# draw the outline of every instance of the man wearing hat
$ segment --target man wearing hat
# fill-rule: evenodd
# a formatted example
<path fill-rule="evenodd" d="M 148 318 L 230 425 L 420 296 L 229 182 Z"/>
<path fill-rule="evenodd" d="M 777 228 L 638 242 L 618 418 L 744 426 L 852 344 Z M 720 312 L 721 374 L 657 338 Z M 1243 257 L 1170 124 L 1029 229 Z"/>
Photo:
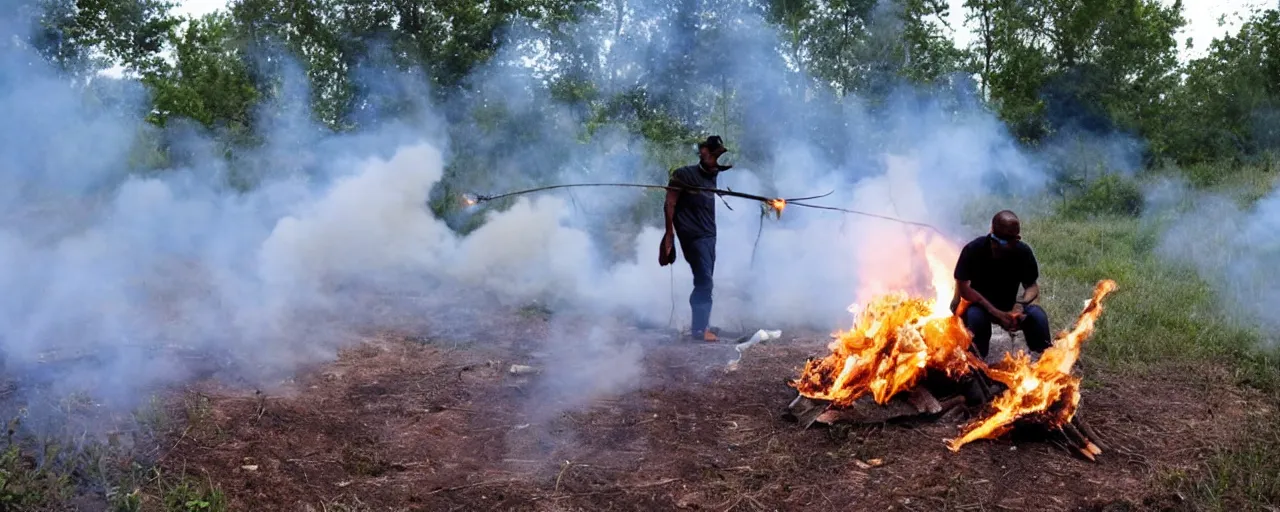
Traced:
<path fill-rule="evenodd" d="M 664 207 L 665 231 L 660 250 L 660 265 L 664 266 L 675 262 L 674 240 L 678 237 L 682 251 L 692 270 L 694 287 L 689 299 L 692 311 L 691 337 L 696 340 L 718 342 L 717 329 L 709 325 L 712 302 L 712 287 L 715 258 L 716 232 L 715 198 L 713 193 L 699 190 L 679 190 L 680 187 L 717 189 L 717 174 L 732 167 L 718 164 L 718 158 L 727 151 L 720 137 L 713 135 L 698 144 L 699 160 L 697 164 L 678 168 L 672 172 L 668 189 Z"/>

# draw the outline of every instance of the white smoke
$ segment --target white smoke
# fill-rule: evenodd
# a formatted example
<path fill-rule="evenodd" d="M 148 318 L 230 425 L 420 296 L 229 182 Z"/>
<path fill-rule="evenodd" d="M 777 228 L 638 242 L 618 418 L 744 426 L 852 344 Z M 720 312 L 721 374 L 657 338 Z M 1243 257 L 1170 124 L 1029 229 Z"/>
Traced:
<path fill-rule="evenodd" d="M 620 190 L 523 196 L 503 211 L 482 211 L 484 225 L 461 237 L 427 208 L 433 190 L 445 186 L 446 165 L 492 156 L 491 174 L 456 176 L 463 184 L 500 190 L 532 183 L 666 181 L 640 136 L 615 127 L 585 145 L 579 138 L 584 115 L 537 92 L 529 69 L 507 65 L 535 45 L 508 44 L 496 63 L 475 73 L 478 103 L 507 111 L 511 123 L 494 128 L 461 124 L 451 141 L 428 126 L 387 124 L 357 135 L 322 135 L 296 106 L 308 91 L 287 87 L 265 147 L 234 159 L 256 183 L 247 193 L 226 186 L 227 164 L 213 157 L 148 176 L 128 176 L 132 134 L 145 133 L 140 117 L 89 108 L 75 89 L 22 47 L 3 48 L 0 95 L 0 107 L 10 113 L 0 130 L 0 287 L 0 345 L 11 367 L 34 373 L 52 371 L 58 387 L 93 390 L 107 400 L 129 405 L 154 386 L 183 379 L 196 370 L 172 353 L 217 354 L 221 374 L 259 384 L 289 375 L 295 368 L 334 357 L 338 348 L 355 340 L 354 329 L 386 327 L 367 305 L 368 295 L 475 293 L 509 306 L 535 300 L 549 302 L 554 310 L 665 324 L 674 306 L 676 325 L 688 324 L 691 277 L 682 258 L 671 268 L 658 267 L 655 253 L 663 232 L 652 214 L 639 223 L 633 211 L 661 212 L 661 198 Z M 834 192 L 819 203 L 934 224 L 961 241 L 960 208 L 990 190 L 993 177 L 1022 194 L 1038 191 L 1046 178 L 1005 132 L 998 118 L 977 106 L 925 99 L 912 90 L 873 110 L 853 98 L 776 92 L 794 76 L 777 53 L 776 36 L 761 17 L 744 8 L 734 33 L 742 64 L 719 67 L 747 97 L 738 108 L 745 130 L 738 151 L 758 156 L 721 175 L 720 187 L 794 197 Z M 881 291 L 922 285 L 922 255 L 914 254 L 910 229 L 882 220 L 790 206 L 780 219 L 761 219 L 759 204 L 729 198 L 733 211 L 720 204 L 713 323 L 729 328 L 838 327 L 847 321 L 847 305 Z M 676 58 L 683 32 L 657 28 L 606 51 L 610 68 L 592 71 L 605 90 L 624 90 L 640 73 L 618 71 L 670 65 L 652 57 Z M 632 383 L 640 374 L 635 348 L 598 333 L 582 337 L 587 353 L 626 359 L 628 371 L 608 375 Z M 685 96 L 701 107 L 688 118 L 707 117 L 715 89 L 695 82 Z M 571 383 L 593 378 L 570 358 L 559 358 Z M 39 361 L 68 361 L 70 353 L 95 355 L 55 371 L 42 369 Z M 165 133 L 177 143 L 204 148 L 208 140 Z M 635 4 L 629 15 L 642 16 L 657 7 Z M 610 380 L 607 390 L 626 389 L 622 381 Z M 582 27 L 613 20 L 591 16 Z"/>
<path fill-rule="evenodd" d="M 1195 268 L 1222 301 L 1223 311 L 1235 320 L 1259 326 L 1270 332 L 1280 327 L 1280 319 L 1274 314 L 1280 303 L 1280 276 L 1274 270 L 1280 263 L 1280 189 L 1275 189 L 1256 203 L 1247 207 L 1229 194 L 1195 191 L 1182 182 L 1164 182 L 1146 195 L 1151 210 L 1150 221 L 1162 227 L 1157 253 L 1167 260 Z"/>

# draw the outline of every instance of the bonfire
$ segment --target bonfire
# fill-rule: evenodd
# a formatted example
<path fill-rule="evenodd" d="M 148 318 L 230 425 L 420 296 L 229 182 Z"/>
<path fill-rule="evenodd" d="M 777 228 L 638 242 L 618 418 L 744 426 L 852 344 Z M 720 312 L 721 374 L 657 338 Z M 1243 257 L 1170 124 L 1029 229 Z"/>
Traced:
<path fill-rule="evenodd" d="M 984 391 L 996 397 L 986 403 L 979 418 L 965 425 L 959 436 L 946 442 L 952 452 L 975 440 L 1001 436 L 1018 423 L 1032 423 L 1060 431 L 1081 454 L 1090 459 L 1101 453 L 1096 435 L 1074 417 L 1080 405 L 1079 377 L 1071 374 L 1084 341 L 1093 333 L 1103 299 L 1118 286 L 1111 280 L 1100 281 L 1073 329 L 1059 334 L 1052 345 L 1034 364 L 1026 353 L 1009 354 L 998 364 L 989 367 L 971 348 L 971 338 L 959 315 L 968 305 L 960 300 L 953 313 L 954 282 L 948 269 L 958 255 L 958 248 L 940 238 L 916 238 L 916 245 L 929 264 L 934 298 L 920 298 L 899 291 L 882 295 L 868 302 L 865 307 L 850 307 L 855 313 L 854 328 L 834 334 L 829 356 L 808 361 L 799 377 L 789 383 L 800 394 L 789 408 L 794 410 L 801 399 L 807 400 L 809 410 L 819 409 L 809 419 L 827 423 L 867 416 L 865 407 L 858 413 L 857 403 L 867 397 L 880 406 L 892 406 L 904 396 L 914 409 L 898 405 L 901 415 L 944 412 L 963 404 L 963 396 L 940 402 L 923 382 L 937 376 L 956 387 L 961 381 L 991 383 Z M 900 414 L 887 412 L 887 416 L 872 414 L 868 421 L 880 421 Z"/>
<path fill-rule="evenodd" d="M 791 384 L 805 397 L 832 402 L 835 406 L 847 406 L 870 392 L 877 403 L 883 404 L 899 393 L 916 385 L 930 368 L 956 378 L 983 364 L 977 355 L 969 351 L 971 338 L 959 317 L 952 314 L 948 306 L 954 291 L 954 282 L 946 269 L 959 253 L 954 247 L 937 238 L 928 241 L 918 236 L 914 245 L 925 254 L 930 269 L 935 296 L 932 300 L 909 296 L 906 292 L 889 293 L 872 300 L 865 308 L 851 307 L 857 316 L 854 329 L 837 333 L 831 347 L 832 353 L 823 359 L 808 362 L 800 377 Z"/>

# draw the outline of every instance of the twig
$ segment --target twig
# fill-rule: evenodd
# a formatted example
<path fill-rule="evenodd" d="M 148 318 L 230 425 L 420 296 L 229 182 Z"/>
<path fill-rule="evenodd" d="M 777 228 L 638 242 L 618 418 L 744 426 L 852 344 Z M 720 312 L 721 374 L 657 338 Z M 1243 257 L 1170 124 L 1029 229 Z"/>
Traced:
<path fill-rule="evenodd" d="M 158 463 L 163 460 L 178 447 L 181 443 L 185 439 L 191 428 L 189 424 L 180 436 L 179 440 L 167 451 L 161 455 L 157 462 Z"/>
<path fill-rule="evenodd" d="M 511 483 L 515 483 L 519 480 L 511 479 L 506 479 L 502 480 L 494 480 L 478 482 L 459 486 L 438 489 L 425 493 L 425 495 L 431 495 L 443 492 L 450 492 L 475 487 L 492 484 Z"/>
<path fill-rule="evenodd" d="M 741 495 L 729 506 L 729 507 L 725 509 L 725 512 L 728 512 L 732 510 L 737 507 L 738 504 L 743 500 L 745 496 Z"/>
<path fill-rule="evenodd" d="M 558 473 L 553 491 L 553 495 L 557 493 L 560 486 L 561 481 L 564 474 L 573 464 L 569 461 L 565 461 L 560 472 Z"/>
<path fill-rule="evenodd" d="M 635 489 L 653 487 L 664 485 L 675 482 L 679 480 L 679 478 L 667 478 L 661 480 L 639 484 L 632 485 L 628 486 L 624 486 L 624 488 L 631 489 Z"/>

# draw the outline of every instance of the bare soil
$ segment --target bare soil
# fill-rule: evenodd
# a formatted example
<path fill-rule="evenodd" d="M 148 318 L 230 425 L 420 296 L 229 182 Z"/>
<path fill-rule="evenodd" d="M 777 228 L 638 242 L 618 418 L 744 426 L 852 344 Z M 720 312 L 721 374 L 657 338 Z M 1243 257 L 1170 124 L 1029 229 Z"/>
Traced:
<path fill-rule="evenodd" d="M 785 385 L 809 356 L 826 353 L 826 333 L 783 333 L 785 338 L 752 347 L 732 372 L 725 365 L 737 355 L 730 345 L 687 342 L 662 331 L 609 325 L 610 335 L 641 348 L 643 367 L 633 386 L 598 395 L 577 403 L 573 392 L 546 393 L 557 380 L 556 357 L 529 340 L 552 335 L 545 318 L 510 320 L 491 341 L 461 344 L 424 338 L 420 333 L 380 333 L 343 352 L 335 363 L 302 372 L 287 392 L 265 395 L 204 382 L 174 397 L 172 406 L 186 422 L 174 432 L 162 466 L 210 480 L 227 492 L 234 510 L 606 510 L 880 510 L 1123 510 L 1180 508 L 1180 499 L 1161 484 L 1166 473 L 1193 468 L 1211 446 L 1232 441 L 1261 401 L 1250 392 L 1233 387 L 1229 373 L 1213 366 L 1151 369 L 1123 375 L 1085 362 L 1082 414 L 1112 446 L 1096 463 L 1085 461 L 1042 435 L 974 442 L 953 454 L 943 441 L 957 433 L 957 423 L 799 428 L 780 414 L 795 392 Z M 541 372 L 511 373 L 512 364 L 532 365 Z"/>

